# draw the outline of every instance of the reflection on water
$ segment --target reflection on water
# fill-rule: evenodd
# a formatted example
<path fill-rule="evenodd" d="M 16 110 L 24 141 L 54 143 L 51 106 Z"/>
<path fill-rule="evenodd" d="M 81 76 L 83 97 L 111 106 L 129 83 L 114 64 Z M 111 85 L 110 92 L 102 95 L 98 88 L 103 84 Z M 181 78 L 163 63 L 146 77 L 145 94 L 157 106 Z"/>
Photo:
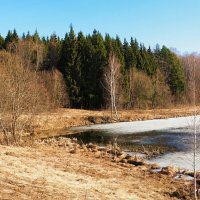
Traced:
<path fill-rule="evenodd" d="M 192 147 L 192 138 L 193 140 L 192 134 L 189 133 L 187 129 L 175 129 L 177 130 L 171 129 L 173 130 L 157 131 L 153 131 L 129 134 L 114 134 L 107 131 L 99 130 L 101 131 L 97 130 L 86 131 L 82 133 L 78 134 L 75 134 L 69 137 L 75 137 L 80 141 L 84 143 L 90 143 L 88 142 L 96 143 L 100 145 L 105 145 L 110 143 L 116 140 L 119 145 L 133 145 L 131 146 L 138 145 L 152 145 L 167 146 L 172 148 L 172 149 L 176 148 L 176 151 L 190 151 Z M 199 137 L 197 137 L 198 139 L 198 143 L 200 143 Z"/>

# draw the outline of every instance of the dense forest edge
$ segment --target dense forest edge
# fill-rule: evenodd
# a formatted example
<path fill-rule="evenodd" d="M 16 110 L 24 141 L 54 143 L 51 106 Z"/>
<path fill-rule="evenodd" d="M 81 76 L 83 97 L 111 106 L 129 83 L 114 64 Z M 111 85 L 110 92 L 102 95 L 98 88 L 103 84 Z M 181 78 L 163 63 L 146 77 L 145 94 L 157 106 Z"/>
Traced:
<path fill-rule="evenodd" d="M 118 109 L 151 108 L 156 108 L 172 106 L 179 104 L 190 104 L 193 100 L 193 89 L 194 75 L 198 86 L 198 68 L 196 68 L 196 73 L 194 73 L 194 65 L 197 66 L 200 58 L 196 55 L 185 55 L 183 56 L 177 55 L 165 46 L 160 47 L 156 44 L 156 48 L 146 47 L 135 39 L 131 38 L 129 43 L 125 38 L 122 42 L 119 37 L 114 38 L 107 34 L 103 37 L 98 31 L 94 30 L 92 35 L 84 35 L 81 31 L 76 35 L 71 25 L 69 33 L 66 33 L 64 40 L 53 34 L 49 37 L 40 37 L 37 31 L 31 36 L 29 32 L 19 37 L 15 29 L 12 31 L 9 30 L 5 39 L 0 35 L 0 56 L 1 72 L 5 66 L 12 68 L 12 64 L 16 62 L 20 63 L 26 67 L 30 71 L 36 71 L 37 77 L 37 81 L 41 86 L 39 90 L 43 95 L 43 102 L 52 106 L 89 109 L 105 109 L 111 107 L 110 94 L 110 87 L 108 78 L 109 74 L 109 61 L 111 57 L 115 59 L 114 67 L 115 71 L 114 75 L 115 81 L 115 99 Z"/>

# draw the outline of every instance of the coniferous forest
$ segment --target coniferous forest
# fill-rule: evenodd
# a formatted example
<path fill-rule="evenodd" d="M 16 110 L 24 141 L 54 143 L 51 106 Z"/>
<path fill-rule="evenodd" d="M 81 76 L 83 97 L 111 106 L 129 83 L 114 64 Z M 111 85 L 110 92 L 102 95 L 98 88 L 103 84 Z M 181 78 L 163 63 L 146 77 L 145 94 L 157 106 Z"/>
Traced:
<path fill-rule="evenodd" d="M 31 70 L 37 67 L 37 72 L 40 77 L 41 91 L 45 93 L 44 98 L 48 99 L 48 101 L 63 107 L 90 109 L 105 109 L 110 107 L 109 78 L 108 72 L 109 70 L 109 61 L 112 56 L 117 64 L 114 65 L 115 91 L 116 98 L 115 99 L 117 107 L 121 109 L 146 108 L 150 108 L 174 106 L 180 104 L 188 104 L 192 102 L 192 93 L 191 83 L 193 79 L 191 63 L 193 59 L 191 59 L 192 55 L 187 55 L 183 56 L 177 55 L 165 46 L 160 47 L 158 44 L 155 48 L 145 46 L 132 37 L 128 42 L 125 38 L 123 41 L 117 36 L 114 38 L 107 34 L 103 37 L 100 32 L 94 30 L 92 34 L 85 35 L 82 31 L 76 34 L 71 26 L 69 31 L 62 40 L 60 37 L 53 33 L 50 37 L 40 37 L 37 31 L 32 35 L 28 32 L 20 37 L 15 30 L 8 32 L 5 38 L 0 35 L 0 48 L 1 52 L 0 57 L 2 63 L 8 53 L 10 56 L 17 55 L 23 59 L 28 55 L 30 56 L 29 65 Z M 198 61 L 198 55 L 194 58 Z"/>

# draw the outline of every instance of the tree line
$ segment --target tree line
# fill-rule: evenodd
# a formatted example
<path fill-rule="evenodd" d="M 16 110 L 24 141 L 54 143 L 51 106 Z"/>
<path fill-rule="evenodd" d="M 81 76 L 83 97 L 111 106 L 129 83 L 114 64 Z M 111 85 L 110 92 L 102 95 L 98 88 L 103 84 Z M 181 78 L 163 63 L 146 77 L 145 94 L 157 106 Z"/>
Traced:
<path fill-rule="evenodd" d="M 103 37 L 100 32 L 94 30 L 92 34 L 85 35 L 81 31 L 76 35 L 71 25 L 69 31 L 62 40 L 55 33 L 48 37 L 40 37 L 37 31 L 32 35 L 28 32 L 20 37 L 15 30 L 8 32 L 5 38 L 0 35 L 0 50 L 11 54 L 12 55 L 21 50 L 20 56 L 26 61 L 25 65 L 32 69 L 37 69 L 37 73 L 47 93 L 46 98 L 58 105 L 74 108 L 93 109 L 104 109 L 112 106 L 110 98 L 110 90 L 114 88 L 115 94 L 115 102 L 118 108 L 128 109 L 139 108 L 148 108 L 163 107 L 180 104 L 186 104 L 191 103 L 191 88 L 190 84 L 192 77 L 190 56 L 178 56 L 165 46 L 156 45 L 155 49 L 145 47 L 144 44 L 138 42 L 137 39 L 131 38 L 129 42 L 125 39 L 123 41 L 117 36 L 114 38 L 107 34 Z M 113 65 L 112 69 L 115 74 L 109 74 L 111 55 L 117 63 Z M 53 74 L 61 74 L 57 80 Z M 115 84 L 111 84 L 111 77 Z M 198 59 L 197 55 L 194 59 Z"/>

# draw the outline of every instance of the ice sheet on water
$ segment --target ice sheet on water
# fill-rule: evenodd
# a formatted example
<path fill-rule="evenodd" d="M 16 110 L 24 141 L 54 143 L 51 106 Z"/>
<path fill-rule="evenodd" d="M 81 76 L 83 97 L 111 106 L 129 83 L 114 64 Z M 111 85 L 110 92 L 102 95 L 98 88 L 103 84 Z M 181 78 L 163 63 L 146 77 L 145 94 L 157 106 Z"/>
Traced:
<path fill-rule="evenodd" d="M 184 169 L 193 170 L 193 153 L 191 152 L 174 152 L 176 153 L 171 153 L 164 155 L 161 156 L 151 160 L 150 163 L 156 163 L 160 165 L 161 167 L 170 166 L 178 167 Z M 200 169 L 200 160 L 197 158 L 197 163 L 196 167 L 199 172 Z M 200 156 L 196 156 L 198 157 Z"/>
<path fill-rule="evenodd" d="M 125 122 L 109 124 L 105 124 L 86 126 L 73 128 L 73 129 L 78 130 L 99 130 L 106 131 L 113 134 L 131 134 L 143 132 L 154 131 L 163 131 L 167 130 L 171 132 L 178 132 L 182 133 L 186 132 L 190 132 L 193 127 L 194 123 L 194 116 L 191 116 L 187 117 L 183 117 L 164 119 L 158 119 L 143 121 Z M 184 151 L 180 152 L 176 152 L 163 155 L 157 158 L 150 161 L 151 162 L 161 164 L 159 165 L 163 167 L 166 166 L 174 166 L 182 168 L 191 170 L 193 169 L 192 160 L 193 156 L 192 152 L 188 151 Z M 196 117 L 197 127 L 198 133 L 200 129 L 200 115 Z M 197 170 L 200 170 L 200 159 L 198 159 L 197 164 Z M 182 141 L 180 138 L 180 142 L 184 143 L 183 139 L 182 137 Z M 190 145 L 192 141 L 190 141 L 188 145 Z M 198 156 L 200 156 L 200 152 L 198 152 Z"/>
<path fill-rule="evenodd" d="M 110 124 L 104 124 L 96 125 L 86 126 L 75 128 L 72 129 L 81 130 L 100 130 L 109 131 L 110 133 L 123 134 L 129 134 L 141 132 L 161 130 L 174 129 L 182 128 L 192 126 L 194 122 L 194 118 L 193 116 L 189 116 L 189 117 L 167 118 L 169 119 L 158 119 L 142 121 L 127 122 L 123 122 Z M 197 124 L 200 124 L 200 116 L 197 116 L 196 118 Z"/>

